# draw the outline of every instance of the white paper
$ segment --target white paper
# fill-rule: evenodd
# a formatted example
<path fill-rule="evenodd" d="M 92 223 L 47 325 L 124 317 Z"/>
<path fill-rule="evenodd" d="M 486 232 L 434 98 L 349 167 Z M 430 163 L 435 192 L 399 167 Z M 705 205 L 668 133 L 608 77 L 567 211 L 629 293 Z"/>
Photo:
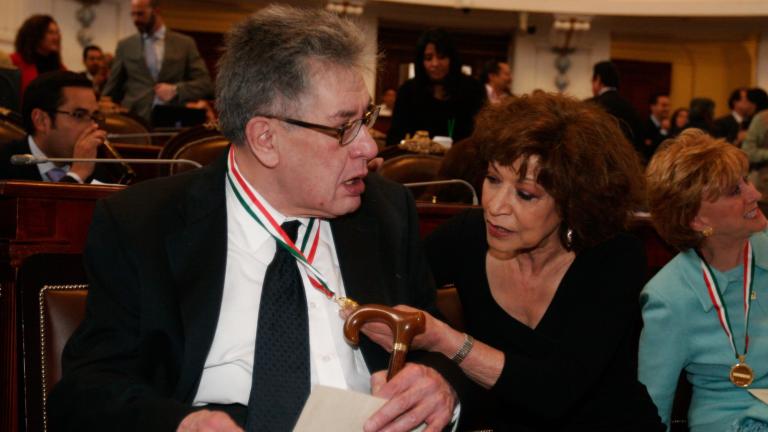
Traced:
<path fill-rule="evenodd" d="M 352 391 L 319 385 L 314 385 L 293 432 L 335 431 L 340 432 L 362 432 L 365 421 L 387 401 L 367 394 Z M 423 426 L 414 430 L 416 431 L 423 430 Z"/>
<path fill-rule="evenodd" d="M 754 396 L 761 401 L 766 404 L 768 404 L 768 389 L 749 389 L 748 391 Z"/>

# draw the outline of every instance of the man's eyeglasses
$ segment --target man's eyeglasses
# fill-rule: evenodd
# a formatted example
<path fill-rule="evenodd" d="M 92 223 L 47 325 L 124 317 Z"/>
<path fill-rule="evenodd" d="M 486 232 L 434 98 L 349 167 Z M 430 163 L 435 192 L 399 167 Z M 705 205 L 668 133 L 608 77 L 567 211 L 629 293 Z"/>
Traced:
<path fill-rule="evenodd" d="M 75 109 L 74 111 L 70 111 L 56 110 L 55 113 L 65 114 L 70 116 L 80 121 L 85 121 L 83 120 L 92 121 L 101 124 L 105 121 L 105 115 L 97 110 L 90 114 L 87 110 L 81 109 Z"/>
<path fill-rule="evenodd" d="M 373 127 L 380 112 L 381 106 L 375 105 L 371 105 L 363 115 L 362 118 L 351 120 L 339 128 L 316 124 L 294 119 L 277 116 L 266 115 L 263 117 L 273 118 L 297 126 L 313 130 L 331 137 L 339 139 L 339 146 L 345 146 L 350 143 L 355 139 L 363 125 L 367 128 Z"/>

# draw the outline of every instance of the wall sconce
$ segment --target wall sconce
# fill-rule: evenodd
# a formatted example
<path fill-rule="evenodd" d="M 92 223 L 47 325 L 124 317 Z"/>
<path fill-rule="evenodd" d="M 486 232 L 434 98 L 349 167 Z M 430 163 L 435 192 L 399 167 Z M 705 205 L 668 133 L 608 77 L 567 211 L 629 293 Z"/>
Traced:
<path fill-rule="evenodd" d="M 365 0 L 329 0 L 325 7 L 326 10 L 337 14 L 341 16 L 345 16 L 352 15 L 356 16 L 363 15 Z"/>
<path fill-rule="evenodd" d="M 81 47 L 89 46 L 92 42 L 93 38 L 90 33 L 89 29 L 96 17 L 96 14 L 92 7 L 100 2 L 100 0 L 76 0 L 83 6 L 76 11 L 75 15 L 78 22 L 80 23 L 81 27 L 77 32 L 77 39 Z"/>
<path fill-rule="evenodd" d="M 555 79 L 555 84 L 559 91 L 563 92 L 570 83 L 566 74 L 571 65 L 569 55 L 576 51 L 576 45 L 575 40 L 579 34 L 583 34 L 590 30 L 591 26 L 591 17 L 568 16 L 556 15 L 552 28 L 552 34 L 553 46 L 551 50 L 556 54 L 555 67 L 558 73 Z"/>

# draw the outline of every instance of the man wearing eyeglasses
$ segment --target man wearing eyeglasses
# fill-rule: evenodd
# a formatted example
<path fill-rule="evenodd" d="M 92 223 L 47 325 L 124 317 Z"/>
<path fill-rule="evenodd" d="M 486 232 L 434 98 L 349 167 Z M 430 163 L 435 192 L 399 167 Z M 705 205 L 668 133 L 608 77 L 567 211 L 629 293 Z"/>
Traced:
<path fill-rule="evenodd" d="M 91 82 L 81 74 L 67 71 L 54 71 L 39 75 L 26 89 L 23 97 L 22 110 L 23 122 L 28 135 L 25 139 L 9 144 L 0 154 L 0 179 L 31 180 L 35 181 L 80 183 L 89 182 L 95 178 L 101 181 L 107 181 L 109 176 L 105 169 L 95 167 L 94 162 L 57 163 L 49 162 L 32 165 L 14 166 L 10 161 L 12 155 L 21 154 L 29 154 L 41 158 L 95 158 L 99 147 L 106 138 L 106 132 L 100 129 L 96 122 L 102 118 L 98 110 L 98 105 Z"/>
<path fill-rule="evenodd" d="M 90 289 L 86 318 L 64 350 L 63 377 L 48 401 L 52 430 L 101 430 L 118 425 L 122 430 L 235 431 L 292 431 L 312 386 L 322 385 L 371 394 L 390 400 L 365 421 L 364 431 L 409 431 L 425 423 L 428 431 L 439 431 L 455 420 L 457 395 L 444 376 L 462 375 L 447 358 L 423 352 L 411 352 L 402 371 L 386 382 L 388 353 L 363 336 L 359 350 L 344 342 L 338 297 L 347 297 L 363 304 L 410 305 L 434 311 L 434 285 L 421 249 L 413 197 L 405 188 L 367 170 L 378 149 L 367 129 L 375 122 L 379 107 L 373 107 L 362 74 L 369 58 L 363 34 L 351 22 L 321 10 L 305 10 L 273 5 L 258 11 L 230 32 L 218 75 L 217 100 L 221 130 L 234 144 L 212 165 L 177 176 L 140 183 L 96 205 L 86 252 Z"/>

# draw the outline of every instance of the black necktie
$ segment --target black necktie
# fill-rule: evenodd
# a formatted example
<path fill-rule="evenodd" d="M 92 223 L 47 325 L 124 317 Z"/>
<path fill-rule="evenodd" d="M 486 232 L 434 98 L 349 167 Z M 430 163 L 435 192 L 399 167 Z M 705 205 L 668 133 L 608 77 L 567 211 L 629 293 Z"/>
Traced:
<path fill-rule="evenodd" d="M 307 302 L 296 259 L 284 248 L 277 243 L 277 251 L 266 272 L 260 303 L 251 389 L 246 426 L 247 432 L 278 431 L 292 431 L 310 391 L 309 340 Z M 299 224 L 298 220 L 283 223 L 282 228 L 295 243 Z"/>

